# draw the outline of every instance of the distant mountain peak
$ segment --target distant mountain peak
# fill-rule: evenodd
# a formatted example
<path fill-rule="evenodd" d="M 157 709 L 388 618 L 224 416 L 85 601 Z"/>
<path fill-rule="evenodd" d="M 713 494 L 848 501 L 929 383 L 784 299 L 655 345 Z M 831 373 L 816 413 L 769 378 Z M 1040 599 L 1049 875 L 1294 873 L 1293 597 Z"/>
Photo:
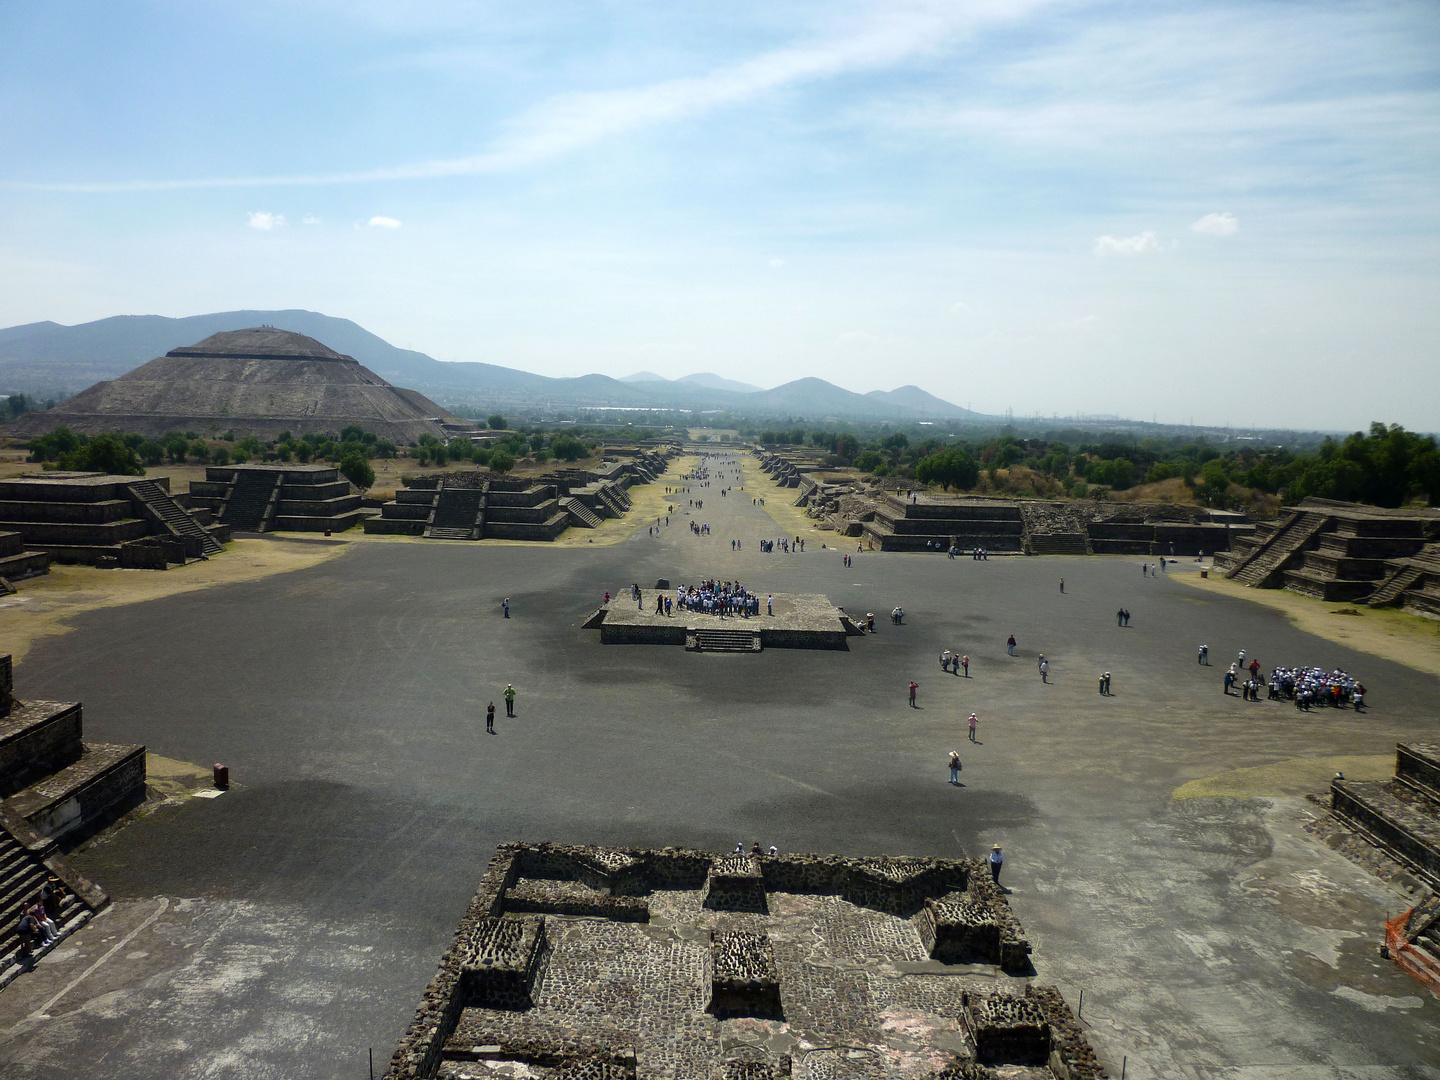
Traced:
<path fill-rule="evenodd" d="M 751 384 L 725 378 L 710 372 L 703 372 L 685 376 L 674 381 L 678 383 L 698 386 L 710 389 L 723 390 L 739 393 L 755 393 L 762 392 L 762 388 Z"/>
<path fill-rule="evenodd" d="M 657 382 L 666 383 L 671 381 L 655 373 L 647 371 L 642 371 L 627 376 L 621 377 L 618 381 L 628 383 Z"/>

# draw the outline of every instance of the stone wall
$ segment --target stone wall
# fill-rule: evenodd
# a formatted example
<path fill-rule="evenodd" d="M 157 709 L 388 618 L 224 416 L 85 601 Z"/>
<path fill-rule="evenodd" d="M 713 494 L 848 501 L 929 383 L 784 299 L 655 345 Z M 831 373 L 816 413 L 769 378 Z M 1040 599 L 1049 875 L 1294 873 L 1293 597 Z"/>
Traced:
<path fill-rule="evenodd" d="M 58 771 L 80 758 L 82 750 L 82 706 L 78 703 L 33 701 L 14 709 L 0 727 L 0 797 L 8 797 L 39 779 Z M 11 658 L 7 655 L 4 659 L 7 675 Z M 10 694 L 6 689 L 3 697 L 8 701 Z"/>

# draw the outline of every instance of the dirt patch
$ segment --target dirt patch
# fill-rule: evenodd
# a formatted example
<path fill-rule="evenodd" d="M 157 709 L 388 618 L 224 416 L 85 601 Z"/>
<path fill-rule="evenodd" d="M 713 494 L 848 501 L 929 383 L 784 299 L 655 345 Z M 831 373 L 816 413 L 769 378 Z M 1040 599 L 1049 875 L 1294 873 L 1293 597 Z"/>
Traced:
<path fill-rule="evenodd" d="M 1333 603 L 1307 597 L 1281 589 L 1260 589 L 1244 586 L 1218 576 L 1213 569 L 1211 578 L 1201 579 L 1198 574 L 1173 575 L 1172 579 L 1202 589 L 1247 600 L 1281 611 L 1300 629 L 1348 647 L 1403 664 L 1431 675 L 1440 675 L 1440 622 L 1386 608 L 1336 609 Z M 1344 613 L 1358 610 L 1358 616 Z"/>
<path fill-rule="evenodd" d="M 0 599 L 0 654 L 10 653 L 18 664 L 36 640 L 69 632 L 72 617 L 83 612 L 140 602 L 230 583 L 247 581 L 317 565 L 342 554 L 359 535 L 357 530 L 355 537 L 321 541 L 278 537 L 244 538 L 232 541 L 223 553 L 211 559 L 171 568 L 165 571 L 102 569 L 86 566 L 54 565 L 48 575 L 22 581 L 18 594 Z"/>

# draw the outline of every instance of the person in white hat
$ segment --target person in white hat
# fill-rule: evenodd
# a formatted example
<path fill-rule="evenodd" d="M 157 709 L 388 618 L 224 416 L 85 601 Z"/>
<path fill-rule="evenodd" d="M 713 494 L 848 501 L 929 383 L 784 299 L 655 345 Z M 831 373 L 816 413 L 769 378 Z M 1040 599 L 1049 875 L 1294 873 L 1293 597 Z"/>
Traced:
<path fill-rule="evenodd" d="M 993 883 L 998 884 L 999 878 L 1004 861 L 1004 855 L 1000 844 L 994 844 L 992 847 L 988 860 Z"/>

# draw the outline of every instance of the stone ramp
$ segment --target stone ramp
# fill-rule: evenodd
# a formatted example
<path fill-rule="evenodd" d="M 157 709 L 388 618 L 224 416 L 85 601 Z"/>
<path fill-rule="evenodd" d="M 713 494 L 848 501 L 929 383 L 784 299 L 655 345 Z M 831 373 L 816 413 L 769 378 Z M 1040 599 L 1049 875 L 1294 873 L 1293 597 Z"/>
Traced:
<path fill-rule="evenodd" d="M 1427 881 L 1434 888 L 1440 889 L 1440 744 L 1397 744 L 1396 776 L 1388 781 L 1349 781 L 1338 777 L 1331 782 L 1331 812 Z"/>
<path fill-rule="evenodd" d="M 128 486 L 132 495 L 167 531 L 185 544 L 187 554 L 203 557 L 218 554 L 223 550 L 221 544 L 208 532 L 167 492 L 152 480 L 138 480 Z"/>

